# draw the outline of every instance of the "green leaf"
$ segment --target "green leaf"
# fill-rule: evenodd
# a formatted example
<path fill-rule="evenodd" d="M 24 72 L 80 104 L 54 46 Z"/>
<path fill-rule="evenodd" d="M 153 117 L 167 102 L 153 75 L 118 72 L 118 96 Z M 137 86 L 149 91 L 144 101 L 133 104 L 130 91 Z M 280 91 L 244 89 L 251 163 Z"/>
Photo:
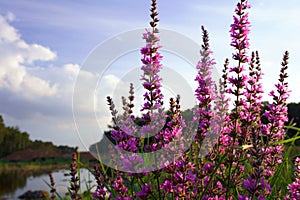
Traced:
<path fill-rule="evenodd" d="M 296 136 L 298 137 L 295 137 L 284 140 L 274 143 L 277 144 L 281 144 L 290 143 L 295 141 L 299 139 L 300 139 L 300 136 Z"/>

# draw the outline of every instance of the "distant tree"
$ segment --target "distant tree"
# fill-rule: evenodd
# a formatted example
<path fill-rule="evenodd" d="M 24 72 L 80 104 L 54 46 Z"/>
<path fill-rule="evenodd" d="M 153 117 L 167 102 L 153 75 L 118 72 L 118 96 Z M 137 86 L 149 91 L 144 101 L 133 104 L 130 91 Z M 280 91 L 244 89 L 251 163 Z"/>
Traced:
<path fill-rule="evenodd" d="M 7 136 L 7 131 L 5 126 L 4 123 L 2 116 L 0 116 L 0 145 L 3 141 L 6 134 Z"/>
<path fill-rule="evenodd" d="M 188 122 L 192 121 L 193 117 L 193 111 L 190 109 L 188 109 L 186 110 L 181 113 L 182 114 L 182 118 L 186 121 L 184 122 Z"/>
<path fill-rule="evenodd" d="M 288 125 L 292 125 L 296 127 L 300 127 L 300 103 L 289 103 L 288 106 L 288 118 L 289 120 Z M 291 137 L 297 133 L 295 130 L 288 130 L 288 136 Z M 298 140 L 294 143 L 299 146 L 300 144 L 300 140 Z"/>
<path fill-rule="evenodd" d="M 41 149 L 39 148 L 56 149 L 57 151 L 69 153 L 74 151 L 74 148 L 66 147 L 68 146 L 60 147 L 60 148 L 55 146 L 52 142 L 46 142 L 39 140 L 32 141 L 30 138 L 29 133 L 25 132 L 22 132 L 18 126 L 6 126 L 4 122 L 3 118 L 0 114 L 0 147 L 1 145 L 0 152 L 0 158 L 8 155 L 14 152 L 26 149 L 26 148 Z M 62 150 L 64 151 L 59 151 Z"/>

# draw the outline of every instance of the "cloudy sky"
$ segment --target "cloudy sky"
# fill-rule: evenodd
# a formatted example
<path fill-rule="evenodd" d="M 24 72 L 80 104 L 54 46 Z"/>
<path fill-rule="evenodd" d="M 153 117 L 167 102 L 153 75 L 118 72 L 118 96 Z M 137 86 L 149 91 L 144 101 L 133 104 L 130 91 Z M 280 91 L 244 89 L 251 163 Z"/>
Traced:
<path fill-rule="evenodd" d="M 0 0 L 0 113 L 4 118 L 6 124 L 19 126 L 21 130 L 29 132 L 32 139 L 50 140 L 59 145 L 65 145 L 78 146 L 82 149 L 86 149 L 90 144 L 98 141 L 101 136 L 101 126 L 104 122 L 104 100 L 91 98 L 95 94 L 103 98 L 109 90 L 112 94 L 117 93 L 116 87 L 122 91 L 124 87 L 117 84 L 121 77 L 126 78 L 126 73 L 131 75 L 140 73 L 134 69 L 139 66 L 138 50 L 129 52 L 111 61 L 104 74 L 101 67 L 92 71 L 87 69 L 85 65 L 95 50 L 103 44 L 114 44 L 99 52 L 99 58 L 107 56 L 115 49 L 119 46 L 111 40 L 130 31 L 148 28 L 150 2 L 138 0 L 84 0 L 80 1 L 62 0 L 28 0 L 24 1 L 14 0 Z M 285 50 L 290 50 L 289 82 L 292 92 L 289 102 L 300 102 L 299 82 L 300 72 L 300 38 L 300 0 L 249 0 L 251 5 L 250 18 L 252 24 L 250 37 L 251 45 L 251 50 L 259 50 L 264 74 L 263 84 L 267 93 L 272 90 L 279 73 L 282 55 Z M 201 38 L 200 26 L 204 25 L 208 30 L 211 38 L 211 47 L 214 53 L 217 64 L 216 69 L 221 70 L 225 58 L 231 58 L 232 49 L 230 47 L 229 27 L 232 22 L 232 15 L 237 0 L 195 0 L 183 1 L 175 0 L 171 1 L 158 1 L 158 9 L 160 21 L 159 28 L 172 31 L 183 35 L 196 44 L 200 44 Z M 169 63 L 165 64 L 174 71 L 173 76 L 179 73 L 189 80 L 193 79 L 193 67 L 178 56 L 169 56 L 166 51 L 165 56 Z M 76 81 L 85 87 L 76 86 L 75 92 L 79 90 L 77 96 L 72 100 Z M 72 110 L 75 106 L 75 115 Z M 269 100 L 266 94 L 265 99 Z M 80 77 L 76 79 L 79 73 Z"/>

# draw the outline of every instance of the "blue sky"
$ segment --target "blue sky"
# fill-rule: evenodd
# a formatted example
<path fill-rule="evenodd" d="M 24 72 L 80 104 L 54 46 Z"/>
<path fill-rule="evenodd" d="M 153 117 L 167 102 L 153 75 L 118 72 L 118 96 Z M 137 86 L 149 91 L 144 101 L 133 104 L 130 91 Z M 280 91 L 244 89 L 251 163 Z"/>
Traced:
<path fill-rule="evenodd" d="M 81 138 L 93 138 L 80 141 L 73 119 L 72 106 L 72 94 L 75 81 L 80 67 L 93 49 L 110 38 L 124 32 L 148 27 L 150 2 L 138 0 L 93 0 L 72 0 L 28 0 L 24 1 L 14 0 L 6 1 L 0 0 L 0 112 L 4 117 L 6 123 L 10 125 L 18 125 L 22 130 L 30 133 L 32 139 L 50 140 L 57 144 L 66 144 L 79 147 L 83 149 L 91 143 L 96 141 L 98 137 L 89 135 L 90 129 L 88 120 L 82 114 L 82 121 L 86 120 L 86 133 L 81 133 Z M 298 91 L 300 72 L 299 68 L 300 62 L 300 21 L 300 0 L 249 0 L 252 7 L 250 12 L 251 30 L 250 38 L 251 50 L 259 50 L 264 74 L 263 84 L 267 94 L 272 88 L 277 79 L 284 50 L 290 50 L 289 82 L 292 92 L 289 102 L 300 102 L 300 95 Z M 158 8 L 160 23 L 158 28 L 171 30 L 182 34 L 199 44 L 201 40 L 200 26 L 204 25 L 208 30 L 211 38 L 211 47 L 214 53 L 217 64 L 216 69 L 221 70 L 225 58 L 231 58 L 232 49 L 230 47 L 229 27 L 232 22 L 233 11 L 237 0 L 195 0 L 183 1 L 175 0 L 171 1 L 158 1 Z M 107 82 L 102 84 L 111 87 L 116 77 L 108 76 Z M 86 79 L 98 79 L 95 74 L 86 73 Z M 116 62 L 114 67 L 117 71 L 121 64 Z M 128 56 L 126 63 L 135 56 Z M 138 60 L 133 60 L 135 66 Z M 265 99 L 269 100 L 266 94 Z"/>

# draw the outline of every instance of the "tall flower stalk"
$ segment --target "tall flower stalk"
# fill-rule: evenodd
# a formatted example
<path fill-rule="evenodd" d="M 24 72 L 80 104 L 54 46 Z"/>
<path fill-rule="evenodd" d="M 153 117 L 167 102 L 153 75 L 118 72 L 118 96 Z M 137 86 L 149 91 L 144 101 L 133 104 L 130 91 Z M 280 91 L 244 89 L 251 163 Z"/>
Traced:
<path fill-rule="evenodd" d="M 78 192 L 80 188 L 80 184 L 79 183 L 80 181 L 77 173 L 78 171 L 78 164 L 77 155 L 77 151 L 72 154 L 72 162 L 70 164 L 70 177 L 71 175 L 70 186 L 71 196 L 72 200 L 78 200 L 82 199 Z"/>
<path fill-rule="evenodd" d="M 51 188 L 50 193 L 51 194 L 50 199 L 53 200 L 56 198 L 55 192 L 56 192 L 55 186 L 55 182 L 53 176 L 53 174 L 51 173 L 49 173 L 50 183 Z"/>
<path fill-rule="evenodd" d="M 141 111 L 146 110 L 153 112 L 156 109 L 161 108 L 162 104 L 163 104 L 162 100 L 163 96 L 160 89 L 161 87 L 161 77 L 158 75 L 162 67 L 161 61 L 162 57 L 158 51 L 161 47 L 159 44 L 160 39 L 157 35 L 159 32 L 156 27 L 159 21 L 158 17 L 157 19 L 158 14 L 156 10 L 157 9 L 156 0 L 152 0 L 151 16 L 152 20 L 150 23 L 151 29 L 146 29 L 146 33 L 143 34 L 143 38 L 146 42 L 146 46 L 141 49 L 141 53 L 143 56 L 142 60 L 143 65 L 142 67 L 143 75 L 141 76 L 141 80 L 144 81 L 143 86 L 147 91 L 144 95 L 145 102 Z"/>
<path fill-rule="evenodd" d="M 198 85 L 197 89 L 195 91 L 195 95 L 198 101 L 198 108 L 195 110 L 194 115 L 195 116 L 199 115 L 198 121 L 193 122 L 198 124 L 197 134 L 195 140 L 200 143 L 206 137 L 208 129 L 210 125 L 210 120 L 212 116 L 211 108 L 211 104 L 215 97 L 215 83 L 211 77 L 212 69 L 215 64 L 214 58 L 211 58 L 212 52 L 209 46 L 209 39 L 207 30 L 202 26 L 203 37 L 202 35 L 203 40 L 202 49 L 200 50 L 200 54 L 201 58 L 196 67 L 198 71 L 198 74 L 195 79 Z"/>
<path fill-rule="evenodd" d="M 285 80 L 288 76 L 286 71 L 288 67 L 289 52 L 287 50 L 284 54 L 283 59 L 281 66 L 280 76 L 276 85 L 275 83 L 276 91 L 271 91 L 269 95 L 273 98 L 273 103 L 268 106 L 269 110 L 265 112 L 264 116 L 268 119 L 269 122 L 267 126 L 266 142 L 265 147 L 263 150 L 263 154 L 265 154 L 264 163 L 266 170 L 265 176 L 268 177 L 273 175 L 275 171 L 277 165 L 281 163 L 282 161 L 283 144 L 278 144 L 278 142 L 284 139 L 286 135 L 284 128 L 284 123 L 288 121 L 287 112 L 287 104 L 286 102 L 289 96 L 290 91 L 288 89 L 288 82 Z"/>
<path fill-rule="evenodd" d="M 245 91 L 246 103 L 245 109 L 243 113 L 244 116 L 242 121 L 243 123 L 243 132 L 248 133 L 250 135 L 245 135 L 244 144 L 247 145 L 247 149 L 245 149 L 245 155 L 249 160 L 251 167 L 252 167 L 249 171 L 249 176 L 242 182 L 247 191 L 248 195 L 239 195 L 239 199 L 246 199 L 244 198 L 253 199 L 257 198 L 261 199 L 265 199 L 265 195 L 269 194 L 271 189 L 267 181 L 264 176 L 263 159 L 264 157 L 262 152 L 263 144 L 261 138 L 265 133 L 265 125 L 261 123 L 262 93 L 263 93 L 262 86 L 260 82 L 262 74 L 260 66 L 260 61 L 259 57 L 258 52 L 252 52 L 251 60 L 249 68 L 249 78 L 247 82 L 248 84 Z"/>
<path fill-rule="evenodd" d="M 248 14 L 247 9 L 251 7 L 248 3 L 248 0 L 240 0 L 237 5 L 235 11 L 234 21 L 232 25 L 230 31 L 232 40 L 231 45 L 234 49 L 233 58 L 238 63 L 230 68 L 229 71 L 232 75 L 227 79 L 232 87 L 228 89 L 228 93 L 234 95 L 234 110 L 231 112 L 230 117 L 229 129 L 231 129 L 230 133 L 230 137 L 232 137 L 232 142 L 231 142 L 228 154 L 229 160 L 229 166 L 226 173 L 227 185 L 226 199 L 233 194 L 230 191 L 234 190 L 234 185 L 239 185 L 240 178 L 238 178 L 237 174 L 239 166 L 239 160 L 242 153 L 240 149 L 234 148 L 237 146 L 242 146 L 241 137 L 249 137 L 242 132 L 242 126 L 241 121 L 242 115 L 242 111 L 245 105 L 245 100 L 243 96 L 246 83 L 248 78 L 245 72 L 245 68 L 249 61 L 247 51 L 249 48 L 249 40 L 248 36 L 250 31 L 250 23 L 248 20 Z"/>

